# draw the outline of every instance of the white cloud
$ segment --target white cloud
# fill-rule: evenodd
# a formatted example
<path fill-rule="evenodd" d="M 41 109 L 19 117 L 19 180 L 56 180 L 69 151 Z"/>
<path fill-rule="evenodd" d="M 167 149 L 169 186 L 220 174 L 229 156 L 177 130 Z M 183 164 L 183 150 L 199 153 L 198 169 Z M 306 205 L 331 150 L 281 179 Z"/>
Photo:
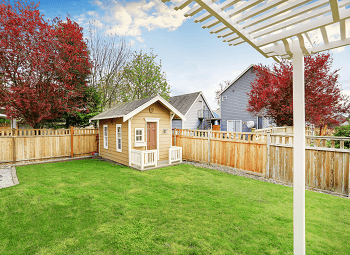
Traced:
<path fill-rule="evenodd" d="M 135 43 L 135 40 L 130 39 L 130 41 L 128 45 L 132 47 Z"/>
<path fill-rule="evenodd" d="M 92 16 L 98 16 L 98 13 L 95 11 L 90 11 L 86 13 L 89 15 Z"/>
<path fill-rule="evenodd" d="M 105 13 L 99 17 L 103 17 L 103 22 L 108 24 L 109 28 L 105 33 L 111 34 L 115 34 L 123 36 L 132 36 L 137 37 L 137 40 L 144 41 L 141 37 L 143 28 L 149 31 L 159 28 L 161 29 L 176 30 L 186 19 L 183 14 L 190 8 L 187 7 L 180 11 L 174 11 L 174 5 L 165 4 L 159 0 L 141 0 L 134 2 L 123 2 L 111 0 L 105 3 L 95 0 L 93 3 L 102 9 Z M 178 0 L 174 2 L 179 2 Z"/>
<path fill-rule="evenodd" d="M 136 37 L 136 39 L 140 42 L 144 42 L 144 39 L 140 37 Z"/>

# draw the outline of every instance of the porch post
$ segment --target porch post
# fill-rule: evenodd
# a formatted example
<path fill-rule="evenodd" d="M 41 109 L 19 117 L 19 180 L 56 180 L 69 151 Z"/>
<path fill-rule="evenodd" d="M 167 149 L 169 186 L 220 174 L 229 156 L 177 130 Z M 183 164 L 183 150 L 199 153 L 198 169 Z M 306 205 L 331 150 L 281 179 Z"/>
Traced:
<path fill-rule="evenodd" d="M 293 163 L 293 210 L 294 242 L 294 254 L 302 255 L 306 254 L 305 243 L 305 109 L 304 76 L 304 56 L 302 50 L 293 53 L 293 114 L 294 136 Z"/>

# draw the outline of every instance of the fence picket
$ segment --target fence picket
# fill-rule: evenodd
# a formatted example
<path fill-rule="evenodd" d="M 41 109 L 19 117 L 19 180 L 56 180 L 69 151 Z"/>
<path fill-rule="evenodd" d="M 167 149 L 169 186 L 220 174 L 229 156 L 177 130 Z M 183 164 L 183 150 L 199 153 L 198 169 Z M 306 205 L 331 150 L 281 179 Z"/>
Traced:
<path fill-rule="evenodd" d="M 71 132 L 67 129 L 59 130 L 37 129 L 22 129 L 18 130 L 14 129 L 4 129 L 0 131 L 0 163 L 18 162 L 32 160 L 40 160 L 71 156 L 71 142 L 70 144 Z M 98 129 L 73 129 L 77 133 L 73 135 L 74 142 L 76 145 L 73 150 L 74 154 L 73 157 L 78 156 L 89 155 L 93 152 L 98 150 L 96 137 L 98 134 Z"/>

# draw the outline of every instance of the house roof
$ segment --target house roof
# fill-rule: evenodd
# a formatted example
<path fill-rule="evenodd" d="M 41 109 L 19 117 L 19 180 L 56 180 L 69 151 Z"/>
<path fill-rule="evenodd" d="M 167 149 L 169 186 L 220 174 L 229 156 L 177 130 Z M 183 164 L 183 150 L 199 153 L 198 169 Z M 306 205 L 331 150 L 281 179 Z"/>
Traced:
<path fill-rule="evenodd" d="M 238 80 L 248 71 L 255 66 L 252 64 L 246 69 L 238 76 L 231 82 L 229 86 L 227 86 L 224 90 L 220 92 L 219 96 L 223 93 L 228 89 Z"/>
<path fill-rule="evenodd" d="M 214 115 L 205 97 L 201 91 L 197 92 L 170 97 L 169 102 L 185 116 L 187 115 L 187 114 L 194 104 L 199 96 L 202 96 L 206 104 L 212 115 L 213 117 Z"/>
<path fill-rule="evenodd" d="M 114 118 L 123 117 L 123 121 L 125 121 L 129 119 L 147 107 L 158 101 L 171 111 L 181 118 L 181 119 L 185 119 L 185 116 L 180 112 L 173 106 L 163 98 L 160 96 L 152 96 L 154 97 L 143 98 L 141 99 L 128 102 L 122 103 L 117 104 L 101 113 L 89 120 L 93 120 L 106 119 Z"/>
<path fill-rule="evenodd" d="M 193 93 L 185 94 L 171 97 L 169 100 L 170 103 L 184 115 L 186 115 L 200 94 L 200 92 L 195 92 Z"/>

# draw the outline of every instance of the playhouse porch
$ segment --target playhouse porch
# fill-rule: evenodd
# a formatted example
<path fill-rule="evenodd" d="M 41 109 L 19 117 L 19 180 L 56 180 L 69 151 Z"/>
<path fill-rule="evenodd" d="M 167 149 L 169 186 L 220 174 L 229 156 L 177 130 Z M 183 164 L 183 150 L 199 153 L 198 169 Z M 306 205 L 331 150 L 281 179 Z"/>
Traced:
<path fill-rule="evenodd" d="M 141 171 L 164 167 L 174 165 L 181 163 L 182 163 L 182 147 L 172 146 L 169 149 L 169 156 L 168 160 L 158 160 L 157 150 L 148 150 L 144 151 L 133 149 L 131 151 L 131 164 L 130 166 Z"/>

